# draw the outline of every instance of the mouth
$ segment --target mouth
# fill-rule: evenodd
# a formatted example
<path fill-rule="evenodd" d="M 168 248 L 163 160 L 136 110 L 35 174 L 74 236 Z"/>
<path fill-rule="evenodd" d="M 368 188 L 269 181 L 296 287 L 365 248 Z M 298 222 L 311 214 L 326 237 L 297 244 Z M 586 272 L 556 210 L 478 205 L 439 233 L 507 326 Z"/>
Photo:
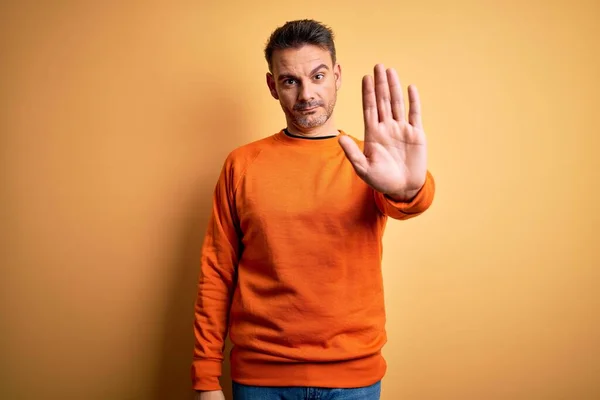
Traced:
<path fill-rule="evenodd" d="M 315 106 L 315 107 L 299 109 L 296 111 L 302 112 L 300 113 L 305 113 L 315 111 L 318 107 L 319 106 Z"/>

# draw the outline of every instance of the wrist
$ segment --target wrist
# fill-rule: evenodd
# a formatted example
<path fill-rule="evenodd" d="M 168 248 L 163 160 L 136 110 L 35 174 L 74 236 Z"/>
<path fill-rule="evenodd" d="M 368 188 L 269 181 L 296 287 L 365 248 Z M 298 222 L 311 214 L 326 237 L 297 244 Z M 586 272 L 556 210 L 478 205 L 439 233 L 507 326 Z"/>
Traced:
<path fill-rule="evenodd" d="M 394 193 L 386 193 L 385 196 L 396 202 L 402 202 L 407 203 L 413 200 L 418 193 L 420 189 L 421 188 L 415 190 L 411 190 Z"/>

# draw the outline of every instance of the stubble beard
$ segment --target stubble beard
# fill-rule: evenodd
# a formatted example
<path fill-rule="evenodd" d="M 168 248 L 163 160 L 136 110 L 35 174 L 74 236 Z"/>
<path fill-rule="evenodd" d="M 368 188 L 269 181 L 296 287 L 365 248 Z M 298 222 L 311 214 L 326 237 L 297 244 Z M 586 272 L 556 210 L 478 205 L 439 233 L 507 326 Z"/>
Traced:
<path fill-rule="evenodd" d="M 294 106 L 294 110 L 288 114 L 292 117 L 293 124 L 301 128 L 308 129 L 318 127 L 324 125 L 330 118 L 333 113 L 336 104 L 337 92 L 333 99 L 325 108 L 325 113 L 316 116 L 314 115 L 297 115 L 294 111 L 298 111 L 307 108 L 318 106 L 322 107 L 322 103 L 318 103 L 316 104 L 308 102 L 306 103 L 299 103 Z"/>

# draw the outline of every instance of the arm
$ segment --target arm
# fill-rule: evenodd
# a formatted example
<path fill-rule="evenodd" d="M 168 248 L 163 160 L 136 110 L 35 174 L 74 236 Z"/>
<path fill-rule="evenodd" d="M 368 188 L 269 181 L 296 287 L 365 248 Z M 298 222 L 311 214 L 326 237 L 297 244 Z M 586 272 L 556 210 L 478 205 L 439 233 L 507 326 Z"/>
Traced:
<path fill-rule="evenodd" d="M 234 190 L 232 161 L 228 158 L 222 170 L 213 195 L 213 207 L 201 252 L 201 266 L 195 310 L 194 330 L 195 340 L 192 368 L 193 389 L 204 391 L 217 391 L 221 389 L 219 379 L 222 369 L 223 353 L 232 294 L 234 289 L 235 275 L 241 249 L 239 227 L 233 194 Z M 208 393 L 202 395 L 207 399 L 219 397 L 207 397 Z"/>

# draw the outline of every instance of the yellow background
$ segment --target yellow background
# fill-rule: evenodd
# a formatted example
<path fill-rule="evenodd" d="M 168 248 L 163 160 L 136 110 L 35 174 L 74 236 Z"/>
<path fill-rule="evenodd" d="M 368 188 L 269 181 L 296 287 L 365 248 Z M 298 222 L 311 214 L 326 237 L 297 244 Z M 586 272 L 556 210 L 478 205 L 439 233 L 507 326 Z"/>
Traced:
<path fill-rule="evenodd" d="M 135 2 L 4 1 L 0 7 L 0 175 L 1 179 L 0 394 L 1 399 L 188 399 L 192 319 L 200 247 L 209 211 L 210 198 L 223 158 L 235 147 L 276 132 L 285 125 L 282 111 L 266 89 L 263 47 L 271 31 L 288 20 L 309 16 L 333 27 L 344 78 L 336 111 L 338 127 L 362 138 L 360 80 L 378 61 L 397 68 L 403 84 L 414 83 L 420 90 L 429 149 L 429 165 L 438 183 L 433 207 L 420 218 L 387 225 L 384 264 L 389 340 L 384 350 L 390 368 L 383 383 L 383 400 L 600 399 L 599 245 L 598 170 L 600 83 L 600 4 L 593 1 L 499 1 L 279 2 L 257 1 Z"/>

